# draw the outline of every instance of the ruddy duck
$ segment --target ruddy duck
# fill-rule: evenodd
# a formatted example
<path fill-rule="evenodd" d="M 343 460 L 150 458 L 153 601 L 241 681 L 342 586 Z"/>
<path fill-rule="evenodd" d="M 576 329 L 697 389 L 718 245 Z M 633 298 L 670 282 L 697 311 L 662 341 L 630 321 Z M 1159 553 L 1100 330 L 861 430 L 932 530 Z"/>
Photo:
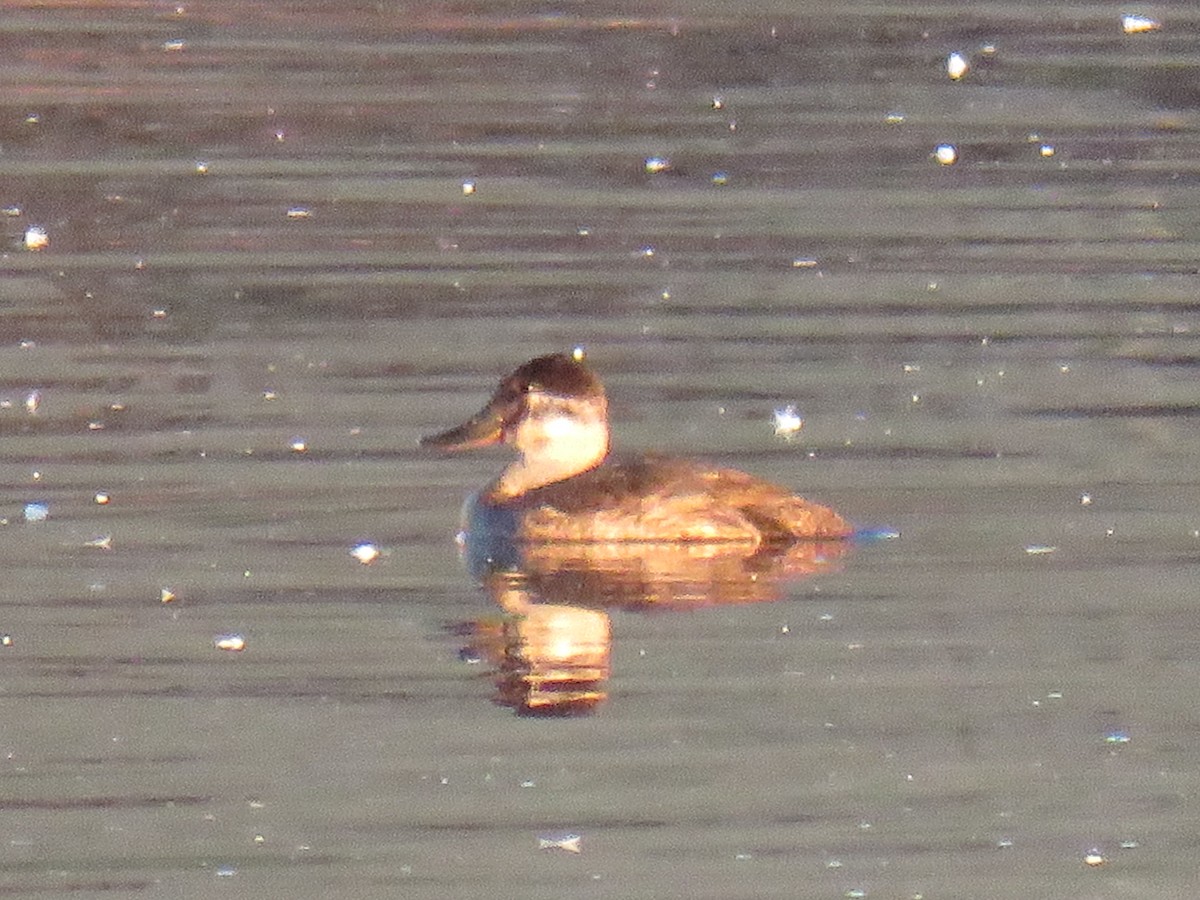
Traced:
<path fill-rule="evenodd" d="M 835 512 L 740 471 L 654 455 L 627 459 L 611 459 L 606 394 L 599 380 L 579 358 L 561 353 L 534 358 L 503 379 L 486 407 L 459 427 L 422 439 L 421 445 L 454 451 L 502 442 L 513 446 L 521 456 L 468 502 L 465 517 L 467 534 L 483 529 L 521 542 L 735 542 L 765 545 L 851 537 L 852 528 Z"/>

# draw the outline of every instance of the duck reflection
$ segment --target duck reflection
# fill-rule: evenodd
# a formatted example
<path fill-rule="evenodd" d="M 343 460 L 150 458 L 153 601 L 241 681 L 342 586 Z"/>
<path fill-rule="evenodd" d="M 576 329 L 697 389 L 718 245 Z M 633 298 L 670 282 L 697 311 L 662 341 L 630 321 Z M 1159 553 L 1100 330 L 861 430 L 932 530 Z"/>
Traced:
<path fill-rule="evenodd" d="M 757 549 L 723 543 L 502 544 L 466 533 L 462 539 L 463 561 L 501 612 L 464 624 L 459 632 L 470 636 L 466 654 L 486 662 L 496 687 L 495 701 L 525 715 L 571 716 L 589 713 L 607 697 L 612 641 L 610 610 L 690 610 L 707 606 L 767 602 L 779 599 L 786 585 L 806 576 L 834 570 L 852 544 L 846 541 L 812 542 Z"/>
<path fill-rule="evenodd" d="M 487 662 L 496 688 L 495 701 L 522 714 L 568 716 L 588 713 L 607 696 L 605 686 L 610 673 L 611 622 L 605 611 L 568 604 L 545 602 L 531 591 L 522 572 L 490 572 L 483 586 L 502 611 L 500 616 L 486 617 L 466 623 L 462 630 L 471 636 L 472 644 L 463 652 Z"/>

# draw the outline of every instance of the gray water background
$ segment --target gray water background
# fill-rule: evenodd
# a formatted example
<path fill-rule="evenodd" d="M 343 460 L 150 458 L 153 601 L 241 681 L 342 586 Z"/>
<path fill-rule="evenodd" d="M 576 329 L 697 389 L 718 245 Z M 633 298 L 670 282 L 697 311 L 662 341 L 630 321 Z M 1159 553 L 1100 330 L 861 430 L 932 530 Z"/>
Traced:
<path fill-rule="evenodd" d="M 694 898 L 1194 897 L 1200 826 L 1197 444 L 1200 14 L 1192 4 L 844 3 L 543 5 L 513 4 L 0 3 L 0 195 L 7 246 L 0 262 L 0 540 L 4 571 L 0 625 L 0 892 L 6 896 Z M 702 455 L 774 479 L 900 538 L 857 548 L 835 572 L 794 583 L 780 602 L 673 613 L 614 610 L 610 698 L 589 718 L 530 720 L 494 704 L 488 673 L 461 653 L 454 624 L 489 615 L 489 600 L 461 569 L 453 542 L 461 499 L 502 465 L 502 453 L 445 460 L 416 449 L 417 438 L 474 412 L 500 375 L 529 356 L 582 345 L 611 392 L 618 446 Z M 774 411 L 792 404 L 805 420 L 791 440 L 774 434 Z M 1161 30 L 1125 35 L 1120 15 L 1153 13 Z M 539 838 L 580 834 L 582 853 L 539 848 Z M 348 552 L 365 539 L 386 552 L 367 567 Z M 957 83 L 944 70 L 953 50 L 973 64 Z M 931 154 L 943 142 L 957 146 L 958 164 L 940 167 Z M 213 648 L 225 632 L 246 637 L 241 654 Z"/>

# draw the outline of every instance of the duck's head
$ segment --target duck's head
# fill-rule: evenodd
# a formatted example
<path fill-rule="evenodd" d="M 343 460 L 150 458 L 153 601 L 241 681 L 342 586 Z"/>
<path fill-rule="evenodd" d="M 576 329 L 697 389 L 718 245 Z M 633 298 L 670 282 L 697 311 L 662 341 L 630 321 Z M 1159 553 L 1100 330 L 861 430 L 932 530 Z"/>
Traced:
<path fill-rule="evenodd" d="M 421 445 L 451 451 L 502 443 L 515 447 L 522 459 L 508 467 L 491 491 L 502 496 L 516 496 L 531 489 L 581 473 L 600 463 L 608 453 L 609 439 L 606 396 L 602 385 L 578 355 L 556 353 L 531 359 L 502 380 L 487 405 L 463 424 L 438 434 L 422 438 Z"/>

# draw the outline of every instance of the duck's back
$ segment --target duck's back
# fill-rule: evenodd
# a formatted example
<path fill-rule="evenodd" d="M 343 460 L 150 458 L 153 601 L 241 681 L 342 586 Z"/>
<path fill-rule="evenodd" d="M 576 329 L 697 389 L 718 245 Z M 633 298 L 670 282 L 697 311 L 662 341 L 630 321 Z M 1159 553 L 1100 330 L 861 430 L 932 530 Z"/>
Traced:
<path fill-rule="evenodd" d="M 605 542 L 632 541 L 733 541 L 759 544 L 811 539 L 834 539 L 848 537 L 852 529 L 832 510 L 797 497 L 783 488 L 733 469 L 715 468 L 676 458 L 650 456 L 608 461 L 577 476 L 537 488 L 520 497 L 501 502 L 506 511 L 513 515 L 514 536 L 525 541 L 582 541 Z"/>

